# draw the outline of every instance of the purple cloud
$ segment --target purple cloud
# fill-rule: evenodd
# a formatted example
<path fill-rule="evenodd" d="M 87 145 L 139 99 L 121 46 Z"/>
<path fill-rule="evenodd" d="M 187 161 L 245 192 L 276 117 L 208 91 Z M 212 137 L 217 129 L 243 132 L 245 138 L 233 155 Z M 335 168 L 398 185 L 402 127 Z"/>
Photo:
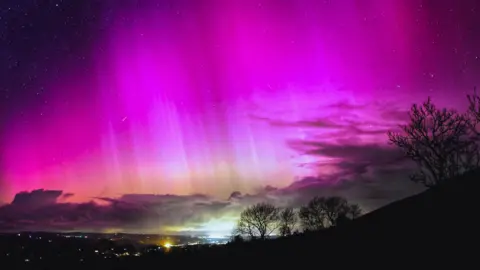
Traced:
<path fill-rule="evenodd" d="M 41 207 L 47 205 L 51 204 L 55 204 L 58 198 L 62 195 L 62 191 L 54 190 L 48 190 L 38 189 L 40 190 L 35 190 L 31 192 L 21 192 L 17 194 L 12 202 L 12 205 L 23 206 Z"/>
<path fill-rule="evenodd" d="M 94 198 L 91 202 L 79 203 L 68 203 L 56 200 L 65 195 L 61 191 L 39 190 L 19 193 L 11 203 L 0 207 L 0 230 L 5 231 L 36 230 L 65 231 L 77 230 L 92 231 L 104 231 L 110 229 L 127 232 L 170 233 L 187 233 L 206 231 L 215 231 L 217 227 L 205 227 L 205 224 L 213 224 L 220 220 L 233 225 L 241 210 L 252 204 L 260 202 L 269 202 L 281 207 L 291 206 L 298 207 L 304 204 L 314 196 L 327 196 L 336 195 L 343 196 L 354 202 L 358 203 L 367 211 L 374 209 L 384 204 L 420 191 L 420 187 L 410 183 L 400 169 L 376 170 L 372 176 L 360 176 L 353 179 L 344 179 L 335 183 L 329 179 L 311 177 L 300 179 L 289 186 L 284 188 L 276 188 L 269 186 L 254 194 L 243 194 L 237 191 L 233 192 L 228 199 L 222 200 L 201 194 L 180 196 L 176 195 L 126 194 L 117 198 Z"/>

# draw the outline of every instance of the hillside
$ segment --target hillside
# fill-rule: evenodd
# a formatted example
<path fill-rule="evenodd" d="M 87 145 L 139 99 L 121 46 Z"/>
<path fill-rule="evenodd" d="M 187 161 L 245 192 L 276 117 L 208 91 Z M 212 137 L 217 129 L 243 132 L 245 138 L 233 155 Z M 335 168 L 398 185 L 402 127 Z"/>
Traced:
<path fill-rule="evenodd" d="M 270 241 L 246 243 L 209 251 L 211 257 L 204 253 L 196 259 L 221 258 L 225 256 L 242 264 L 242 260 L 248 265 L 248 261 L 265 260 L 272 264 L 280 266 L 285 263 L 309 264 L 316 262 L 342 264 L 349 264 L 358 259 L 374 262 L 381 260 L 393 260 L 400 262 L 427 262 L 431 264 L 441 264 L 446 261 L 467 262 L 475 257 L 468 254 L 473 252 L 477 243 L 479 223 L 476 214 L 479 210 L 477 197 L 479 184 L 480 171 L 469 173 L 451 181 L 446 185 L 435 189 L 431 189 L 410 197 L 391 203 L 356 220 L 338 227 L 319 232 L 295 236 Z"/>

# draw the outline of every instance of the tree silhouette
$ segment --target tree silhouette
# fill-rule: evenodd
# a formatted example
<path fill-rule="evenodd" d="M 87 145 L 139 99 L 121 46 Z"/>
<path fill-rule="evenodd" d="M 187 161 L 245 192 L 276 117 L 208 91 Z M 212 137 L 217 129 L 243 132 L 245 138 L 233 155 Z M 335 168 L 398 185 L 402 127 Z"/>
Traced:
<path fill-rule="evenodd" d="M 355 204 L 349 204 L 347 209 L 346 210 L 345 216 L 350 219 L 355 219 L 361 216 L 362 214 L 362 210 L 359 205 Z"/>
<path fill-rule="evenodd" d="M 264 239 L 277 229 L 278 225 L 279 215 L 279 209 L 273 205 L 266 203 L 259 203 L 249 207 L 242 212 L 239 220 L 235 230 L 236 234 L 243 235 L 249 235 L 252 239 L 257 238 Z"/>
<path fill-rule="evenodd" d="M 340 215 L 346 216 L 347 210 L 349 206 L 347 200 L 341 197 L 336 196 L 332 196 L 334 197 L 323 198 L 323 207 L 325 215 L 325 222 L 329 224 L 324 224 L 327 226 L 335 226 L 337 225 L 337 221 Z"/>
<path fill-rule="evenodd" d="M 434 187 L 469 170 L 478 167 L 479 163 L 478 145 L 472 136 L 472 127 L 474 124 L 468 115 L 459 113 L 455 110 L 437 109 L 429 97 L 421 106 L 415 104 L 411 107 L 410 114 L 410 123 L 400 126 L 402 133 L 399 133 L 390 131 L 388 134 L 390 142 L 403 150 L 406 156 L 416 162 L 419 168 L 418 171 L 411 175 L 411 180 L 421 183 L 427 187 Z"/>
<path fill-rule="evenodd" d="M 467 97 L 469 104 L 468 111 L 468 115 L 472 117 L 471 124 L 472 122 L 471 128 L 472 134 L 476 135 L 475 136 L 476 141 L 480 135 L 480 133 L 477 128 L 477 126 L 480 122 L 480 97 L 476 92 L 476 87 L 473 95 L 467 95 Z"/>
<path fill-rule="evenodd" d="M 315 197 L 309 201 L 307 205 L 300 208 L 299 215 L 303 229 L 313 231 L 319 230 L 325 228 L 324 224 L 325 214 L 323 206 L 324 198 L 319 197 Z"/>
<path fill-rule="evenodd" d="M 292 234 L 295 227 L 297 221 L 297 217 L 296 214 L 292 208 L 285 208 L 280 212 L 279 217 L 279 229 L 280 235 L 284 236 L 288 236 Z"/>
<path fill-rule="evenodd" d="M 352 220 L 357 218 L 362 215 L 362 211 L 359 205 L 355 204 L 348 204 L 345 209 L 345 210 L 340 213 L 337 217 L 335 221 L 335 226 L 340 226 L 347 223 Z"/>
<path fill-rule="evenodd" d="M 235 235 L 233 235 L 230 240 L 230 243 L 234 244 L 243 243 L 244 241 L 243 237 L 241 235 L 237 234 Z"/>
<path fill-rule="evenodd" d="M 354 219 L 361 215 L 361 210 L 359 206 L 355 204 L 351 204 L 344 198 L 336 196 L 330 197 L 315 197 L 305 206 L 301 207 L 299 214 L 302 226 L 305 230 L 316 231 L 331 226 L 336 226 L 340 220 L 349 220 Z"/>
<path fill-rule="evenodd" d="M 469 101 L 469 106 L 468 110 L 471 115 L 475 118 L 476 122 L 480 122 L 480 96 L 478 96 L 476 92 L 476 87 L 474 90 L 474 94 L 472 95 L 467 95 L 468 103 Z"/>

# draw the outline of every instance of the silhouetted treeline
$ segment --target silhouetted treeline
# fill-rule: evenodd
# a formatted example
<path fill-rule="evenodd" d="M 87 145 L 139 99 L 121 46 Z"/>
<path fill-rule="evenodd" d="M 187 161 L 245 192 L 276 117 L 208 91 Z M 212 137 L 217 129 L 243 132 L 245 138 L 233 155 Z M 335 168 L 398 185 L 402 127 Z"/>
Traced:
<path fill-rule="evenodd" d="M 240 241 L 241 236 L 245 236 L 251 239 L 265 239 L 273 233 L 277 233 L 282 236 L 288 236 L 293 234 L 298 225 L 304 231 L 314 231 L 323 229 L 343 223 L 356 218 L 360 216 L 362 212 L 360 208 L 357 204 L 351 204 L 344 198 L 336 196 L 330 197 L 315 197 L 309 201 L 307 205 L 301 207 L 298 213 L 292 208 L 289 207 L 282 209 L 268 203 L 258 203 L 247 208 L 241 212 L 239 220 L 233 234 L 233 240 Z M 297 224 L 299 220 L 301 224 Z"/>

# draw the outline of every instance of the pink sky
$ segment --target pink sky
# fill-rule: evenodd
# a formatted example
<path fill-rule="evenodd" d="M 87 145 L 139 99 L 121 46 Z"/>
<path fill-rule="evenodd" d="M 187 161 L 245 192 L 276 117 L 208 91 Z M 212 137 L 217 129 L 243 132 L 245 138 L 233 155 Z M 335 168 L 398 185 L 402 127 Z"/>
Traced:
<path fill-rule="evenodd" d="M 330 158 L 302 156 L 286 144 L 290 140 L 315 140 L 332 143 L 383 144 L 387 142 L 385 133 L 360 134 L 354 129 L 340 132 L 334 128 L 314 128 L 309 124 L 294 122 L 325 119 L 340 125 L 354 124 L 357 128 L 379 130 L 393 128 L 399 121 L 387 121 L 381 114 L 388 107 L 393 110 L 407 110 L 411 103 L 424 100 L 431 92 L 418 90 L 414 80 L 424 67 L 418 60 L 417 50 L 431 34 L 418 20 L 408 1 L 371 1 L 363 6 L 357 6 L 355 1 L 344 1 L 321 8 L 314 0 L 278 5 L 268 1 L 209 1 L 196 5 L 177 4 L 172 10 L 151 8 L 115 9 L 105 34 L 92 51 L 97 60 L 95 68 L 83 78 L 65 69 L 63 79 L 50 82 L 50 87 L 57 89 L 50 105 L 58 112 L 47 120 L 26 125 L 19 122 L 9 130 L 6 141 L 6 163 L 7 201 L 20 191 L 38 188 L 57 189 L 75 193 L 78 201 L 93 196 L 118 196 L 125 193 L 170 193 L 179 194 L 202 193 L 225 198 L 233 191 L 251 192 L 267 185 L 285 187 L 292 183 L 296 177 L 317 174 L 317 170 L 298 165 L 320 160 L 324 163 L 335 162 Z M 433 95 L 440 103 L 457 105 L 458 101 L 440 91 Z M 335 173 L 335 168 L 327 166 L 320 174 Z M 76 102 L 64 103 L 65 97 L 76 97 Z"/>

